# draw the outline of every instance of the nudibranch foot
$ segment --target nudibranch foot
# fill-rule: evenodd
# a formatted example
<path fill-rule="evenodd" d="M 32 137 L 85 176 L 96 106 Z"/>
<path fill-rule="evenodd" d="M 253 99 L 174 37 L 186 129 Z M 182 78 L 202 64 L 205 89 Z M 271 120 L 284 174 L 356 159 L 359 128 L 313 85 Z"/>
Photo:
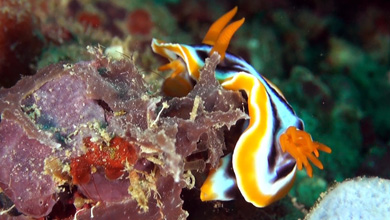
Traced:
<path fill-rule="evenodd" d="M 211 170 L 207 178 L 201 188 L 201 192 L 200 197 L 202 201 L 209 201 L 213 200 L 228 201 L 234 199 L 234 192 L 236 188 L 236 181 L 235 183 L 234 175 L 229 173 L 229 170 L 231 170 L 231 154 L 229 154 L 224 157 L 220 159 L 219 167 Z"/>
<path fill-rule="evenodd" d="M 314 142 L 311 137 L 307 132 L 300 130 L 293 126 L 290 126 L 280 137 L 280 144 L 283 152 L 287 152 L 296 159 L 298 169 L 301 170 L 303 165 L 307 172 L 308 176 L 312 177 L 312 168 L 309 162 L 310 161 L 317 167 L 320 169 L 324 169 L 322 163 L 317 159 L 319 156 L 319 151 L 322 151 L 326 153 L 331 153 L 331 149 L 325 145 L 318 142 Z"/>

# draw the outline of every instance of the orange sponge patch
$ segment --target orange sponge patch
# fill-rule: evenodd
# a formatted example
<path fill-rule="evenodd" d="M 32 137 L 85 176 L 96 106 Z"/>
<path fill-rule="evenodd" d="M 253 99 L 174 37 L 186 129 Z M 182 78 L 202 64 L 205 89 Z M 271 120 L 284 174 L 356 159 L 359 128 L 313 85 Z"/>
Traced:
<path fill-rule="evenodd" d="M 116 179 L 120 177 L 123 173 L 125 167 L 125 163 L 132 164 L 136 163 L 137 157 L 136 152 L 134 146 L 122 138 L 118 137 L 111 138 L 109 145 L 107 145 L 103 142 L 92 142 L 90 137 L 84 139 L 84 143 L 87 149 L 87 153 L 77 158 L 73 158 L 70 165 L 71 169 L 71 174 L 73 178 L 73 184 L 79 184 L 88 183 L 90 179 L 91 171 L 91 166 L 102 167 L 104 168 L 107 179 Z"/>

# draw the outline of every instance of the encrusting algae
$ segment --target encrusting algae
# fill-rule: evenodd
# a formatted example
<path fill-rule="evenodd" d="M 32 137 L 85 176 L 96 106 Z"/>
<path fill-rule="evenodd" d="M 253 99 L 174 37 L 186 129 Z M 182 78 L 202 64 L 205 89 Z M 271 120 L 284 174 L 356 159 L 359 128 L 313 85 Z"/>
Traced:
<path fill-rule="evenodd" d="M 4 147 L 0 155 L 4 164 L 0 172 L 8 174 L 0 176 L 0 186 L 22 214 L 38 218 L 49 215 L 56 215 L 54 207 L 60 204 L 67 208 L 69 201 L 74 201 L 77 209 L 69 208 L 71 214 L 80 219 L 113 217 L 122 218 L 183 219 L 189 215 L 182 208 L 183 201 L 180 196 L 183 187 L 188 185 L 188 169 L 201 170 L 208 164 L 216 166 L 224 148 L 222 132 L 226 131 L 240 119 L 245 119 L 246 115 L 240 109 L 243 99 L 239 93 L 223 90 L 215 80 L 213 72 L 218 62 L 218 56 L 212 57 L 208 65 L 201 73 L 202 79 L 186 97 L 162 101 L 162 97 L 152 96 L 141 76 L 129 60 L 109 61 L 99 49 L 92 49 L 94 60 L 74 64 L 70 67 L 59 64 L 53 65 L 39 71 L 34 77 L 35 84 L 30 84 L 32 76 L 20 80 L 13 88 L 1 90 L 0 108 L 2 115 L 0 126 L 0 140 Z M 204 158 L 186 160 L 192 153 L 209 151 L 208 157 Z M 66 194 L 69 200 L 56 199 Z M 30 178 L 22 178 L 32 173 L 36 174 Z M 161 103 L 167 102 L 164 109 Z M 17 141 L 10 142 L 15 136 Z M 11 168 L 14 172 L 8 173 Z"/>

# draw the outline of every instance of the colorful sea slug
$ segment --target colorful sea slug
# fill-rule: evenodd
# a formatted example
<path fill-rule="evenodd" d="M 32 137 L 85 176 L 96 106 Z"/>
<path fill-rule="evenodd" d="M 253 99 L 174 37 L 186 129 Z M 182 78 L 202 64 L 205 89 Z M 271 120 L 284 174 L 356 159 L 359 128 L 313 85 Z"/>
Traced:
<path fill-rule="evenodd" d="M 281 92 L 277 87 L 260 74 L 246 61 L 226 51 L 232 36 L 244 22 L 244 18 L 227 25 L 237 12 L 237 6 L 212 24 L 201 45 L 189 45 L 164 42 L 153 38 L 152 47 L 154 52 L 167 58 L 171 62 L 160 67 L 159 71 L 171 70 L 172 74 L 164 81 L 163 90 L 167 95 L 176 96 L 185 96 L 192 88 L 191 81 L 199 79 L 199 70 L 204 66 L 206 58 L 215 52 L 219 53 L 221 62 L 217 67 L 215 73 L 216 78 L 226 90 L 244 90 L 248 98 L 249 124 L 241 135 L 232 154 L 228 154 L 220 160 L 219 168 L 210 171 L 209 175 L 201 188 L 201 201 L 220 200 L 229 200 L 233 199 L 229 191 L 237 186 L 246 201 L 251 203 L 257 207 L 264 207 L 284 197 L 293 185 L 297 168 L 301 170 L 305 166 L 308 176 L 312 177 L 312 168 L 309 161 L 322 170 L 323 164 L 317 159 L 320 151 L 331 153 L 331 149 L 323 144 L 313 141 L 310 135 L 304 131 L 303 121 L 298 117 Z M 230 177 L 227 172 L 231 160 L 235 177 Z"/>

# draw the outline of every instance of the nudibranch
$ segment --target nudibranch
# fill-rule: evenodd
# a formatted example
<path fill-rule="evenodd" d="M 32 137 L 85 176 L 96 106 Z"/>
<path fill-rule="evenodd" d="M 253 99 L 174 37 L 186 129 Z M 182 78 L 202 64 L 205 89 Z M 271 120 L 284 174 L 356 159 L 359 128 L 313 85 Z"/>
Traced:
<path fill-rule="evenodd" d="M 244 22 L 244 18 L 227 25 L 237 12 L 237 6 L 212 24 L 201 45 L 189 45 L 174 43 L 169 43 L 153 38 L 152 45 L 153 51 L 167 58 L 171 62 L 160 67 L 160 71 L 171 70 L 172 74 L 166 79 L 163 85 L 163 92 L 170 96 L 185 96 L 192 88 L 192 82 L 199 78 L 199 70 L 204 66 L 206 58 L 216 51 L 220 56 L 221 61 L 215 71 L 216 78 L 226 90 L 240 90 L 245 92 L 248 98 L 247 102 L 248 106 L 249 124 L 243 132 L 237 142 L 232 154 L 227 155 L 221 159 L 218 168 L 210 171 L 209 175 L 201 188 L 201 201 L 220 200 L 230 200 L 234 198 L 229 192 L 236 186 L 246 201 L 251 203 L 257 207 L 264 207 L 284 197 L 292 187 L 297 169 L 301 170 L 304 166 L 308 176 L 312 177 L 312 168 L 310 162 L 322 170 L 323 166 L 318 158 L 320 151 L 331 153 L 331 149 L 323 144 L 313 141 L 310 135 L 304 131 L 304 126 L 302 121 L 296 114 L 279 89 L 263 76 L 256 71 L 251 65 L 241 58 L 226 51 L 232 37 Z M 234 177 L 228 175 L 229 165 L 233 167 Z"/>

